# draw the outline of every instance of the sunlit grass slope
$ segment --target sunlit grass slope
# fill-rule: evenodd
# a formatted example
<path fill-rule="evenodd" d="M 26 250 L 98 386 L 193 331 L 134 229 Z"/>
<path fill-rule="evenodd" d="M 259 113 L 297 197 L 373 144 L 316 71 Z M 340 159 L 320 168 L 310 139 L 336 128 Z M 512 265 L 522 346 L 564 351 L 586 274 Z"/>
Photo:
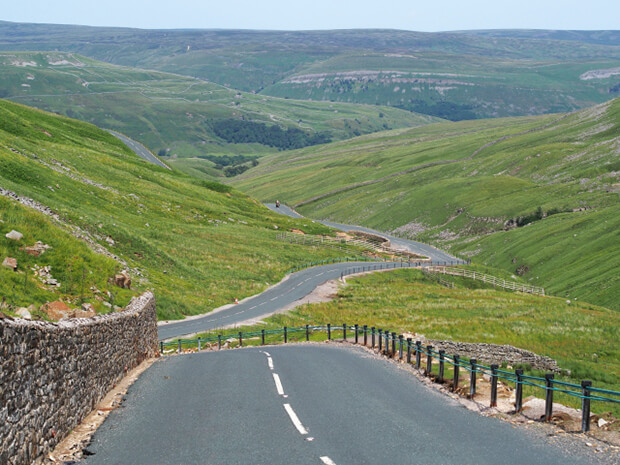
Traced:
<path fill-rule="evenodd" d="M 248 196 L 221 184 L 203 181 L 151 165 L 138 158 L 114 137 L 92 125 L 0 100 L 0 187 L 49 207 L 61 217 L 65 231 L 77 225 L 94 240 L 127 263 L 137 290 L 154 289 L 157 296 L 159 317 L 169 318 L 206 312 L 222 304 L 259 292 L 280 279 L 289 268 L 312 260 L 334 256 L 338 252 L 300 247 L 275 241 L 276 229 L 298 228 L 313 233 L 325 231 L 323 227 L 308 221 L 293 220 L 272 213 Z M 15 206 L 13 201 L 3 199 L 0 204 L 0 252 L 18 254 L 20 272 L 34 264 L 44 265 L 49 261 L 62 284 L 59 295 L 80 295 L 82 283 L 103 286 L 113 272 L 125 266 L 96 256 L 65 234 L 54 230 L 55 225 L 29 210 Z M 43 291 L 32 292 L 36 285 L 32 276 L 6 274 L 8 269 L 1 272 L 0 296 L 10 298 L 18 305 L 37 303 L 52 296 Z M 22 229 L 25 237 L 19 247 L 39 239 L 54 247 L 38 259 L 28 258 L 3 236 L 12 229 Z"/>
<path fill-rule="evenodd" d="M 523 264 L 524 278 L 557 294 L 620 309 L 620 284 L 616 270 L 620 269 L 619 231 L 620 151 L 620 99 L 569 115 L 435 124 L 422 128 L 369 135 L 349 141 L 267 157 L 261 165 L 235 179 L 233 185 L 261 199 L 277 198 L 292 205 L 300 204 L 299 211 L 309 217 L 363 225 L 432 243 L 469 257 L 475 261 L 515 272 Z M 543 219 L 515 229 L 509 224 L 511 220 L 534 216 L 539 208 Z"/>

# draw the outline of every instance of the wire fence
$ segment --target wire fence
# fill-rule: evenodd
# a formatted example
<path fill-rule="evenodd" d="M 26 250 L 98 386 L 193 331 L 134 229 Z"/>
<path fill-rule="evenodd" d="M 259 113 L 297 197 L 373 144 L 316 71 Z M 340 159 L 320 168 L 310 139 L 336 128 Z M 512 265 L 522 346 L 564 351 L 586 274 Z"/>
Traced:
<path fill-rule="evenodd" d="M 551 421 L 553 414 L 553 401 L 554 393 L 560 393 L 582 400 L 582 415 L 581 428 L 584 433 L 590 430 L 591 402 L 620 404 L 620 392 L 593 387 L 591 381 L 584 380 L 577 384 L 554 379 L 554 373 L 548 373 L 541 377 L 525 374 L 523 369 L 508 371 L 501 369 L 497 363 L 489 366 L 479 364 L 475 358 L 462 358 L 457 354 L 449 355 L 443 350 L 436 351 L 432 345 L 423 346 L 421 341 L 416 341 L 381 328 L 344 324 L 336 326 L 328 324 L 275 329 L 264 329 L 257 331 L 210 335 L 193 339 L 180 339 L 168 342 L 160 342 L 160 351 L 162 355 L 205 349 L 241 347 L 245 344 L 260 345 L 279 343 L 287 343 L 293 340 L 318 340 L 317 336 L 324 335 L 327 340 L 333 340 L 336 332 L 340 332 L 343 340 L 369 347 L 388 357 L 398 359 L 414 366 L 428 376 L 435 378 L 435 382 L 448 384 L 453 392 L 457 392 L 462 379 L 461 369 L 469 373 L 469 390 L 468 397 L 473 399 L 476 394 L 476 382 L 479 375 L 485 375 L 490 378 L 491 386 L 490 407 L 497 407 L 498 380 L 502 380 L 515 386 L 515 413 L 520 413 L 523 408 L 523 387 L 528 387 L 543 390 L 545 397 L 545 408 L 544 421 Z M 448 380 L 446 376 L 446 363 L 453 369 L 452 379 Z M 435 361 L 439 364 L 433 375 Z"/>
<path fill-rule="evenodd" d="M 520 283 L 515 281 L 509 281 L 476 271 L 464 268 L 446 268 L 442 266 L 433 266 L 426 269 L 429 273 L 437 273 L 449 275 L 459 276 L 481 281 L 485 283 L 511 290 L 544 296 L 545 296 L 545 292 L 544 288 L 527 284 Z"/>

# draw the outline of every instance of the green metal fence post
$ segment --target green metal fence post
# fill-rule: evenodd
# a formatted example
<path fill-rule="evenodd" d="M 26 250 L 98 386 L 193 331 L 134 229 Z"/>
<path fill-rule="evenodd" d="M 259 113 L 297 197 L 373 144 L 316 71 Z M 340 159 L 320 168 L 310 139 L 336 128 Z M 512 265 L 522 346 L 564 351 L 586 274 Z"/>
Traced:
<path fill-rule="evenodd" d="M 343 323 L 343 340 L 346 341 L 347 341 L 347 340 L 346 327 L 347 329 L 346 323 Z"/>
<path fill-rule="evenodd" d="M 368 329 L 367 325 L 365 325 L 363 326 L 364 340 L 364 345 L 366 348 L 367 344 L 368 334 Z"/>
<path fill-rule="evenodd" d="M 355 340 L 355 344 L 358 344 L 358 340 L 359 336 L 358 335 L 359 326 L 360 325 L 356 324 L 354 326 L 355 335 L 354 340 Z"/>
<path fill-rule="evenodd" d="M 522 377 L 524 373 L 524 369 L 515 369 L 516 382 L 515 403 L 515 413 L 519 413 L 522 411 L 523 397 L 523 390 Z"/>
<path fill-rule="evenodd" d="M 427 354 L 426 375 L 430 376 L 432 372 L 432 359 L 433 361 L 432 352 L 433 346 L 431 345 L 427 345 L 426 350 L 427 348 Z"/>
<path fill-rule="evenodd" d="M 309 339 L 309 325 L 306 325 L 306 340 L 308 343 Z"/>
<path fill-rule="evenodd" d="M 554 373 L 546 373 L 545 376 L 546 387 L 545 406 L 545 421 L 547 422 L 551 421 L 552 416 L 553 412 L 553 387 Z"/>
<path fill-rule="evenodd" d="M 418 369 L 419 371 L 421 364 L 421 341 L 416 341 L 416 349 L 415 347 L 416 353 L 416 365 L 415 363 L 416 369 Z"/>
<path fill-rule="evenodd" d="M 202 342 L 200 337 L 198 337 L 198 351 L 201 351 L 201 342 Z"/>
<path fill-rule="evenodd" d="M 261 331 L 261 345 L 265 345 L 265 331 L 263 328 Z"/>
<path fill-rule="evenodd" d="M 590 431 L 590 402 L 591 392 L 589 388 L 592 386 L 592 381 L 586 380 L 581 381 L 581 386 L 583 390 L 582 407 L 582 432 L 585 433 Z"/>
<path fill-rule="evenodd" d="M 402 362 L 403 356 L 403 335 L 400 335 L 398 336 L 399 340 L 399 360 L 401 360 Z"/>
<path fill-rule="evenodd" d="M 242 332 L 239 332 L 239 347 L 242 347 L 243 342 L 242 339 Z"/>
<path fill-rule="evenodd" d="M 391 334 L 392 338 L 392 345 L 391 354 L 392 358 L 395 358 L 396 354 L 396 332 L 392 332 Z"/>
<path fill-rule="evenodd" d="M 178 339 L 178 354 L 180 354 L 182 349 L 182 344 L 181 339 Z"/>
<path fill-rule="evenodd" d="M 491 392 L 490 407 L 497 407 L 497 394 L 498 380 L 498 376 L 497 371 L 499 367 L 497 364 L 492 364 L 491 367 L 492 376 L 491 377 Z"/>
<path fill-rule="evenodd" d="M 222 334 L 218 335 L 218 350 L 221 350 L 222 343 L 221 341 L 222 335 L 220 335 Z"/>
<path fill-rule="evenodd" d="M 459 355 L 454 353 L 453 358 L 454 362 L 453 371 L 454 369 L 453 376 L 453 383 L 452 390 L 454 393 L 458 389 L 459 381 L 459 376 L 460 366 Z"/>
<path fill-rule="evenodd" d="M 375 345 L 375 327 L 371 327 L 371 348 L 374 349 Z"/>
<path fill-rule="evenodd" d="M 378 350 L 380 354 L 382 350 L 382 340 L 383 338 L 382 333 L 383 331 L 380 327 L 378 330 Z"/>
<path fill-rule="evenodd" d="M 478 360 L 474 359 L 470 359 L 471 374 L 470 375 L 470 398 L 473 399 L 476 393 L 476 370 L 475 366 Z"/>
<path fill-rule="evenodd" d="M 444 380 L 445 360 L 445 350 L 440 348 L 439 353 L 439 371 L 438 382 L 443 384 Z"/>
<path fill-rule="evenodd" d="M 411 348 L 412 338 L 407 338 L 407 363 L 410 364 L 411 362 Z"/>
<path fill-rule="evenodd" d="M 331 340 L 331 325 L 329 322 L 327 325 L 328 340 Z"/>
<path fill-rule="evenodd" d="M 164 345 L 163 341 L 161 342 L 160 343 L 160 354 L 163 355 L 164 349 Z"/>
<path fill-rule="evenodd" d="M 284 338 L 284 342 L 286 345 L 288 337 L 287 336 L 287 328 L 288 327 L 284 326 L 284 334 L 283 332 Z"/>

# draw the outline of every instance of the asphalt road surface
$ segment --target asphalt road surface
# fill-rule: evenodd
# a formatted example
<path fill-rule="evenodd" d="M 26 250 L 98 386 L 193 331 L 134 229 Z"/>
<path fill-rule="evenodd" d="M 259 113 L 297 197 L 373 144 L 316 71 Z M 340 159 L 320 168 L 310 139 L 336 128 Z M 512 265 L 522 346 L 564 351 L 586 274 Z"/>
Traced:
<path fill-rule="evenodd" d="M 85 465 L 137 465 L 204 464 L 208 465 L 265 464 L 274 465 L 337 464 L 534 465 L 588 465 L 597 463 L 577 450 L 565 451 L 566 442 L 554 443 L 542 433 L 483 416 L 462 407 L 456 401 L 423 385 L 410 373 L 361 349 L 325 344 L 309 344 L 250 348 L 165 357 L 143 374 L 129 390 L 123 405 L 112 413 L 95 434 L 88 450 L 95 454 L 84 459 Z"/>
<path fill-rule="evenodd" d="M 161 325 L 158 327 L 160 341 L 214 329 L 239 323 L 243 321 L 265 317 L 288 305 L 305 297 L 309 294 L 318 286 L 330 280 L 340 278 L 342 273 L 349 274 L 354 271 L 365 271 L 384 266 L 402 267 L 410 265 L 406 263 L 392 262 L 344 262 L 308 268 L 291 274 L 284 280 L 260 294 L 244 300 L 238 304 L 232 304 L 228 308 L 207 314 L 198 318 L 188 319 Z"/>
<path fill-rule="evenodd" d="M 106 130 L 111 134 L 119 139 L 140 157 L 149 162 L 157 165 L 167 169 L 171 169 L 151 153 L 146 147 L 122 134 L 111 130 Z"/>
<path fill-rule="evenodd" d="M 410 252 L 430 257 L 435 262 L 445 262 L 457 264 L 464 264 L 465 262 L 443 251 L 429 245 L 415 241 L 395 237 L 379 231 L 355 225 L 348 225 L 326 221 L 315 220 L 329 227 L 345 231 L 360 231 L 378 235 L 389 239 L 393 247 L 399 249 L 403 249 Z M 278 213 L 296 218 L 304 218 L 292 209 L 282 204 L 277 209 L 275 204 L 264 204 L 270 209 Z"/>

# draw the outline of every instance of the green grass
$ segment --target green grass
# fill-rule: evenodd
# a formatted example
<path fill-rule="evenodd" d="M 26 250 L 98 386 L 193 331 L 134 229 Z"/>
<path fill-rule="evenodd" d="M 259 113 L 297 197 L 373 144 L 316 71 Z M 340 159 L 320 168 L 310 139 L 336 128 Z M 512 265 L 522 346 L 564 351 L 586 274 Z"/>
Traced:
<path fill-rule="evenodd" d="M 23 53 L 0 53 L 0 95 L 11 100 L 92 123 L 100 127 L 119 131 L 144 144 L 155 153 L 165 151 L 165 159 L 180 169 L 200 177 L 213 177 L 212 162 L 196 158 L 201 155 L 240 154 L 257 156 L 273 153 L 275 149 L 257 144 L 229 144 L 216 136 L 212 128 L 213 121 L 237 118 L 309 131 L 329 133 L 332 140 L 339 140 L 384 129 L 421 125 L 438 119 L 397 109 L 366 105 L 340 104 L 289 100 L 236 91 L 216 84 L 184 76 L 117 66 L 66 53 L 27 52 Z M 191 157 L 191 162 L 176 161 Z"/>
<path fill-rule="evenodd" d="M 334 338 L 341 337 L 342 323 L 366 325 L 390 330 L 397 333 L 414 332 L 433 339 L 513 345 L 555 359 L 566 374 L 557 378 L 577 383 L 583 379 L 591 379 L 596 387 L 620 390 L 620 353 L 617 343 L 620 332 L 618 324 L 618 311 L 579 302 L 566 303 L 565 298 L 543 297 L 479 287 L 479 283 L 455 278 L 456 288 L 450 289 L 439 285 L 418 270 L 399 270 L 392 272 L 347 279 L 348 285 L 340 290 L 336 299 L 331 302 L 305 305 L 285 314 L 275 315 L 265 320 L 265 325 L 218 331 L 227 334 L 239 331 L 248 331 L 330 323 L 334 326 Z M 609 404 L 596 404 L 594 412 L 612 410 L 618 416 L 620 410 Z M 560 401 L 579 408 L 579 399 L 563 397 Z M 283 339 L 281 335 L 272 337 L 268 341 L 279 342 Z M 321 340 L 324 336 L 315 333 L 314 339 Z M 297 338 L 304 339 L 305 333 L 298 333 Z M 253 343 L 260 343 L 260 339 L 255 339 Z"/>
<path fill-rule="evenodd" d="M 290 219 L 271 212 L 254 200 L 230 187 L 214 182 L 207 182 L 151 165 L 138 158 L 113 136 L 91 125 L 0 100 L 0 186 L 49 207 L 61 217 L 65 232 L 77 225 L 95 241 L 127 262 L 137 293 L 152 288 L 156 293 L 159 317 L 167 319 L 207 312 L 223 304 L 260 292 L 283 277 L 287 270 L 304 263 L 347 255 L 333 250 L 296 246 L 276 240 L 276 232 L 297 228 L 313 234 L 326 233 L 328 229 L 312 221 Z M 64 297 L 74 300 L 81 295 L 83 273 L 102 290 L 108 289 L 107 280 L 121 265 L 92 254 L 83 245 L 51 227 L 41 216 L 5 200 L 0 203 L 1 233 L 22 228 L 27 246 L 39 239 L 55 247 L 37 261 L 27 257 L 2 235 L 0 239 L 0 252 L 14 254 L 20 261 L 20 272 L 33 263 L 52 264 L 52 274 L 60 278 L 64 286 L 55 293 L 36 290 L 35 278 L 1 270 L 0 295 L 21 306 Z M 116 242 L 112 247 L 105 241 L 108 235 Z M 96 296 L 85 291 L 84 299 L 91 300 Z"/>
<path fill-rule="evenodd" d="M 544 126 L 558 119 L 559 115 L 542 117 L 499 119 L 436 124 L 410 130 L 399 130 L 369 135 L 347 141 L 265 157 L 259 166 L 234 179 L 231 184 L 262 200 L 277 198 L 290 205 L 301 204 L 298 211 L 308 217 L 362 225 L 430 243 L 472 259 L 475 263 L 503 269 L 514 274 L 520 264 L 530 268 L 524 279 L 531 284 L 544 287 L 551 293 L 620 309 L 620 288 L 616 271 L 620 265 L 618 230 L 618 132 L 620 128 L 620 98 L 608 103 L 572 114 L 543 130 L 516 135 L 530 129 Z M 539 207 L 545 212 L 562 211 L 527 226 L 505 232 L 505 224 L 510 220 L 533 214 Z M 472 159 L 467 160 L 477 149 L 510 134 L 514 136 L 483 149 Z M 450 160 L 457 162 L 406 172 L 413 167 Z"/>

